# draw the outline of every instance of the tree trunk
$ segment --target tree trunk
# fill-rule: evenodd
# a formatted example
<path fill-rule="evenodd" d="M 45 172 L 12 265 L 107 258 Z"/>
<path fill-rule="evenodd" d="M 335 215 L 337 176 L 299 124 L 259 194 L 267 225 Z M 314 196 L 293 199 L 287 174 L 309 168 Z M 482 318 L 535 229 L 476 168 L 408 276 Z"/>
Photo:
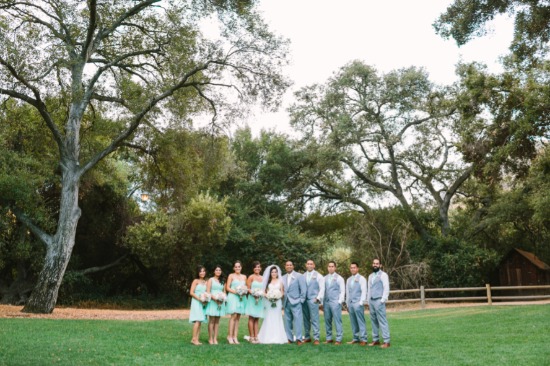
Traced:
<path fill-rule="evenodd" d="M 439 210 L 440 223 L 442 236 L 445 237 L 450 233 L 450 226 L 448 213 L 449 205 L 444 203 L 445 204 L 440 205 Z"/>
<path fill-rule="evenodd" d="M 411 207 L 405 197 L 400 191 L 395 191 L 397 192 L 392 192 L 394 195 L 400 202 L 405 212 L 405 214 L 410 223 L 412 224 L 413 228 L 420 236 L 423 241 L 427 242 L 430 240 L 431 236 L 427 231 L 422 223 L 421 223 Z"/>
<path fill-rule="evenodd" d="M 48 314 L 52 312 L 57 301 L 58 292 L 74 246 L 77 224 L 81 214 L 81 210 L 78 206 L 79 179 L 77 178 L 76 165 L 71 169 L 67 169 L 64 174 L 62 185 L 61 201 L 57 231 L 50 245 L 47 246 L 46 254 L 43 268 L 40 274 L 36 285 L 27 303 L 22 311 L 30 313 L 44 313 Z"/>

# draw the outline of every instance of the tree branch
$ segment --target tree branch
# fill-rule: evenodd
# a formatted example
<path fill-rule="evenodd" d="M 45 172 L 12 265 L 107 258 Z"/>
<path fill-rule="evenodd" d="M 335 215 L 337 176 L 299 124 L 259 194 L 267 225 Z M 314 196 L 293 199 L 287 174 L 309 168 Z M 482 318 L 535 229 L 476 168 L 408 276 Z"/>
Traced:
<path fill-rule="evenodd" d="M 113 262 L 103 266 L 93 267 L 88 268 L 83 270 L 74 271 L 70 271 L 79 274 L 85 275 L 93 273 L 101 272 L 116 266 L 120 264 L 124 259 L 128 257 L 128 254 L 124 255 Z"/>
<path fill-rule="evenodd" d="M 85 42 L 82 48 L 81 56 L 83 60 L 87 60 L 91 56 L 93 47 L 93 38 L 95 30 L 97 27 L 97 0 L 89 0 L 88 5 L 90 14 L 89 17 L 89 22 L 87 30 L 87 34 Z"/>
<path fill-rule="evenodd" d="M 204 64 L 195 68 L 184 75 L 179 83 L 178 83 L 156 97 L 150 100 L 144 108 L 134 116 L 133 121 L 128 128 L 124 131 L 111 142 L 111 144 L 91 158 L 79 171 L 79 176 L 80 176 L 96 165 L 99 161 L 112 152 L 127 138 L 137 129 L 148 112 L 152 109 L 161 101 L 172 95 L 177 90 L 187 87 L 195 87 L 199 83 L 188 83 L 189 79 L 196 74 L 208 68 L 210 64 L 219 62 L 211 60 Z"/>
<path fill-rule="evenodd" d="M 53 237 L 46 233 L 32 222 L 32 220 L 19 210 L 20 209 L 15 208 L 12 210 L 15 215 L 21 222 L 27 226 L 32 233 L 36 236 L 48 247 L 52 246 L 53 241 Z"/>

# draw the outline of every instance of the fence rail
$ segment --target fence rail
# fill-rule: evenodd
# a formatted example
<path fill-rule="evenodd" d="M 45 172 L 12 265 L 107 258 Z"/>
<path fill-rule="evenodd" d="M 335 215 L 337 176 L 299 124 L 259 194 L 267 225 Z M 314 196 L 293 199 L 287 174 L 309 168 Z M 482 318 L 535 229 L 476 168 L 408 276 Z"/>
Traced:
<path fill-rule="evenodd" d="M 422 309 L 426 306 L 426 302 L 430 301 L 434 302 L 443 301 L 486 301 L 490 306 L 494 300 L 531 300 L 550 299 L 550 295 L 528 295 L 506 296 L 493 296 L 493 291 L 528 290 L 537 290 L 550 289 L 550 285 L 530 286 L 498 286 L 492 287 L 489 283 L 484 287 L 445 288 L 426 288 L 422 285 L 419 289 L 397 290 L 390 291 L 390 294 L 419 294 L 419 298 L 389 300 L 388 304 L 397 303 L 402 303 L 419 302 Z M 470 291 L 486 291 L 485 296 L 451 297 L 426 297 L 426 293 L 443 292 L 468 292 Z"/>

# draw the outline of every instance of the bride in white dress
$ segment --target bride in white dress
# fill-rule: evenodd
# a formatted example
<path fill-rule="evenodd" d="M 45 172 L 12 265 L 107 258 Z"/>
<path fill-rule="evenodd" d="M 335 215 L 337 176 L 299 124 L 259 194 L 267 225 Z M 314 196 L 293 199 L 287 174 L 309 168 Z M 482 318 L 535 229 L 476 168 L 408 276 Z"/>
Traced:
<path fill-rule="evenodd" d="M 258 335 L 259 342 L 263 344 L 284 344 L 288 342 L 284 326 L 282 315 L 282 303 L 281 299 L 276 301 L 276 306 L 272 307 L 270 302 L 264 299 L 265 307 L 265 316 Z M 263 287 L 266 293 L 271 289 L 279 289 L 283 295 L 284 293 L 283 286 L 281 280 L 281 271 L 279 267 L 275 265 L 271 265 L 264 271 L 263 278 Z"/>

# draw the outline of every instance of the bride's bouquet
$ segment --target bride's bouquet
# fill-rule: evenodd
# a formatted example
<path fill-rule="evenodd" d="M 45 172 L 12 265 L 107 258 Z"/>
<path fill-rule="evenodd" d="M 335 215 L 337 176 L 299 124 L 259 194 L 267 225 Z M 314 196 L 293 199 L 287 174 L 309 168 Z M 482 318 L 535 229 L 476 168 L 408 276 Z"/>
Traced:
<path fill-rule="evenodd" d="M 242 301 L 244 295 L 248 294 L 248 288 L 244 285 L 239 285 L 235 290 L 237 294 L 239 297 L 239 301 Z"/>
<path fill-rule="evenodd" d="M 211 295 L 208 293 L 202 293 L 199 297 L 200 302 L 203 304 L 203 308 L 206 308 L 207 304 L 210 300 L 211 299 Z"/>
<path fill-rule="evenodd" d="M 271 303 L 271 307 L 276 307 L 276 301 L 282 298 L 282 292 L 278 289 L 271 289 L 267 292 L 266 296 L 267 300 L 269 300 Z"/>
<path fill-rule="evenodd" d="M 255 299 L 256 306 L 259 302 L 259 301 L 264 295 L 263 291 L 260 289 L 253 289 L 251 290 L 251 294 Z"/>
<path fill-rule="evenodd" d="M 226 294 L 223 292 L 217 292 L 219 293 L 212 294 L 211 297 L 218 305 L 218 310 L 221 310 L 221 305 L 225 302 L 226 298 Z"/>

